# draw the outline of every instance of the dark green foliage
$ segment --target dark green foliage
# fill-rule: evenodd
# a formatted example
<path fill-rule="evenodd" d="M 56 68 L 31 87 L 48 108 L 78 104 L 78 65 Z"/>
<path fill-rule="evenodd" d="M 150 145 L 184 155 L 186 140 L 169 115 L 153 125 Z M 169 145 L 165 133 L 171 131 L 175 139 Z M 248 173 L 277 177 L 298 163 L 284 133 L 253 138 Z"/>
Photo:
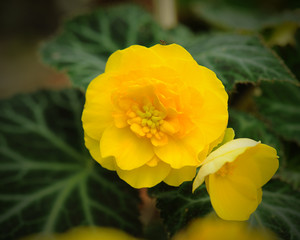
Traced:
<path fill-rule="evenodd" d="M 160 210 L 160 214 L 163 219 L 166 226 L 170 234 L 172 235 L 185 226 L 188 222 L 194 218 L 204 216 L 212 210 L 209 197 L 204 185 L 196 190 L 194 194 L 192 192 L 192 186 L 191 182 L 187 182 L 182 184 L 179 188 L 171 187 L 163 183 L 151 189 L 150 193 L 153 197 L 157 198 L 157 206 Z"/>
<path fill-rule="evenodd" d="M 0 239 L 14 239 L 38 232 L 48 233 L 65 231 L 70 228 L 80 225 L 114 226 L 135 234 L 139 234 L 140 228 L 137 209 L 138 201 L 136 191 L 123 182 L 113 173 L 100 167 L 89 155 L 84 146 L 80 118 L 83 105 L 83 95 L 74 89 L 60 92 L 41 92 L 30 95 L 21 95 L 8 100 L 0 101 L 0 143 L 0 170 L 1 174 L 0 193 L 0 227 L 7 230 L 2 232 Z"/>
<path fill-rule="evenodd" d="M 279 81 L 298 82 L 296 80 L 278 57 L 271 52 L 268 48 L 264 46 L 258 37 L 233 34 L 206 34 L 196 38 L 194 42 L 187 47 L 188 50 L 199 64 L 204 66 L 214 71 L 225 86 L 227 90 L 232 90 L 236 83 L 255 83 L 268 80 Z"/>
<path fill-rule="evenodd" d="M 296 240 L 300 238 L 300 232 L 299 228 L 300 220 L 300 193 L 292 190 L 291 186 L 287 185 L 282 182 L 277 180 L 273 180 L 266 185 L 263 189 L 263 198 L 262 202 L 254 213 L 248 221 L 253 225 L 270 229 L 277 234 L 280 239 L 285 240 L 285 239 Z"/>
<path fill-rule="evenodd" d="M 257 105 L 262 116 L 269 124 L 272 129 L 279 135 L 283 137 L 284 139 L 294 141 L 300 145 L 300 88 L 294 85 L 280 82 L 263 82 L 260 87 L 262 91 L 261 96 L 256 98 Z"/>

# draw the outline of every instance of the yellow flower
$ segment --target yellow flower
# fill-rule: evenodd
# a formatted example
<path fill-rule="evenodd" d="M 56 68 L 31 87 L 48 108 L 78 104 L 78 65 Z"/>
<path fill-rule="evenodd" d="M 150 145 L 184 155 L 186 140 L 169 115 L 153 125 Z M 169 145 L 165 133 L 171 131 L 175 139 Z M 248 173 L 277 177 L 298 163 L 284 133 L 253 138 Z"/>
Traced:
<path fill-rule="evenodd" d="M 23 240 L 137 240 L 139 239 L 133 237 L 122 231 L 117 229 L 106 227 L 90 227 L 80 226 L 82 227 L 77 227 L 70 230 L 65 233 L 57 234 L 45 235 L 41 234 L 33 235 L 29 237 L 23 238 Z"/>
<path fill-rule="evenodd" d="M 218 216 L 226 220 L 234 220 L 241 221 L 249 219 L 250 215 L 254 212 L 261 201 L 262 197 L 262 191 L 261 187 L 268 182 L 275 173 L 279 164 L 277 154 L 275 149 L 269 146 L 253 140 L 245 138 L 231 140 L 214 151 L 204 160 L 200 169 L 193 183 L 193 191 L 205 181 L 207 190 L 210 196 L 212 205 Z"/>
<path fill-rule="evenodd" d="M 171 240 L 275 240 L 277 239 L 275 235 L 269 231 L 265 229 L 252 229 L 244 222 L 225 221 L 214 217 L 206 217 L 202 219 L 197 219 L 192 222 L 186 229 L 181 231 L 174 236 Z"/>
<path fill-rule="evenodd" d="M 177 186 L 184 181 L 192 180 L 196 173 L 196 168 L 204 159 L 208 152 L 218 141 L 224 133 L 228 121 L 227 101 L 228 97 L 223 85 L 213 72 L 206 68 L 198 65 L 189 53 L 179 45 L 173 44 L 169 45 L 156 45 L 150 48 L 137 45 L 132 46 L 124 50 L 119 50 L 112 54 L 107 62 L 105 72 L 94 79 L 90 84 L 86 93 L 86 101 L 82 117 L 86 145 L 94 159 L 107 169 L 116 171 L 120 178 L 136 188 L 151 187 L 163 181 L 170 185 Z"/>

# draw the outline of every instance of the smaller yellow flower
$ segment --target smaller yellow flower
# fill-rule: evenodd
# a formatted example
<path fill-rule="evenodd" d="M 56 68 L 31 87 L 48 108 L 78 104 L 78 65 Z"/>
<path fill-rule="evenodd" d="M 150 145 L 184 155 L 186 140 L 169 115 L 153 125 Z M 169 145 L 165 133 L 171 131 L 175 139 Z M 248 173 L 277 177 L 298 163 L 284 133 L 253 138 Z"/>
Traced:
<path fill-rule="evenodd" d="M 204 161 L 193 183 L 193 191 L 201 185 L 205 181 L 207 190 L 210 196 L 211 202 L 214 209 L 219 217 L 225 220 L 230 220 L 243 221 L 249 219 L 250 215 L 254 212 L 261 201 L 262 197 L 262 191 L 261 187 L 268 182 L 277 170 L 279 165 L 277 153 L 275 149 L 269 146 L 253 140 L 244 138 L 229 141 L 211 153 Z"/>
<path fill-rule="evenodd" d="M 263 229 L 250 229 L 248 225 L 244 222 L 240 222 L 226 221 L 219 219 L 215 217 L 206 217 L 203 219 L 197 219 L 192 222 L 186 229 L 181 231 L 174 236 L 172 240 L 221 240 L 219 239 L 226 240 L 277 240 L 276 236 L 272 233 Z"/>
<path fill-rule="evenodd" d="M 92 227 L 80 226 L 82 227 L 77 227 L 70 230 L 65 233 L 58 234 L 46 235 L 41 234 L 33 235 L 23 239 L 24 240 L 140 240 L 136 238 L 135 238 L 120 230 L 112 228 L 106 227 Z"/>

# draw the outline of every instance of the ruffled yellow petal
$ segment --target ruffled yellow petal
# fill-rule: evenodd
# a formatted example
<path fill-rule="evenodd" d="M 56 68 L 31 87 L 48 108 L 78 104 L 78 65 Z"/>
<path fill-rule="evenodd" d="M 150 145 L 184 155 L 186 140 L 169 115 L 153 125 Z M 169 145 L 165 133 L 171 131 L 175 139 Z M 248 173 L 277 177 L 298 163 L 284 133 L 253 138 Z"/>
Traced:
<path fill-rule="evenodd" d="M 177 169 L 178 169 L 182 168 L 186 166 L 198 166 L 200 163 L 198 159 L 198 153 L 203 149 L 198 149 L 190 142 L 189 142 L 187 138 L 183 139 L 174 139 L 170 137 L 169 136 L 168 142 L 169 143 L 163 146 L 154 147 L 155 154 L 163 161 L 169 164 L 172 168 Z"/>
<path fill-rule="evenodd" d="M 193 64 L 197 64 L 193 58 L 188 51 L 179 45 L 175 44 L 164 45 L 158 44 L 150 48 L 152 50 L 157 53 L 168 66 L 173 67 L 176 69 L 183 66 L 181 65 L 180 65 L 182 60 L 185 61 L 189 61 L 190 65 L 192 60 Z"/>
<path fill-rule="evenodd" d="M 113 121 L 112 115 L 113 113 L 113 107 L 110 94 L 104 89 L 108 89 L 112 88 L 112 82 L 110 77 L 105 74 L 101 74 L 91 82 L 87 90 L 86 95 L 86 102 L 83 110 L 82 117 L 83 128 L 86 133 L 91 137 L 95 139 L 99 139 L 100 140 L 102 133 L 106 127 L 110 125 Z"/>
<path fill-rule="evenodd" d="M 254 183 L 250 179 L 234 176 L 236 177 L 223 177 L 217 174 L 213 174 L 208 177 L 209 179 L 208 183 L 209 185 L 209 193 L 211 200 L 212 205 L 214 209 L 219 217 L 225 220 L 230 220 L 241 221 L 248 220 L 252 212 L 254 212 L 261 200 L 260 196 L 258 196 L 259 193 Z"/>
<path fill-rule="evenodd" d="M 184 168 L 176 169 L 172 169 L 168 175 L 164 180 L 165 183 L 172 186 L 178 186 L 184 182 L 186 181 L 190 181 L 195 177 L 196 173 L 196 167 L 182 167 Z"/>
<path fill-rule="evenodd" d="M 201 114 L 195 121 L 197 125 L 201 130 L 206 137 L 208 142 L 212 142 L 219 138 L 221 133 L 225 131 L 227 126 L 228 119 L 227 100 L 227 95 L 225 95 L 221 98 L 216 92 L 215 90 L 207 89 L 205 93 L 203 93 L 203 97 L 205 100 L 202 105 L 201 110 Z M 217 112 L 219 114 L 214 114 Z"/>
<path fill-rule="evenodd" d="M 199 109 L 201 113 L 195 121 L 195 122 L 200 128 L 203 133 L 207 137 L 207 141 L 210 143 L 217 139 L 220 135 L 226 128 L 228 119 L 228 113 L 227 106 L 228 96 L 221 81 L 216 77 L 215 73 L 208 69 L 202 66 L 190 64 L 185 64 L 183 68 L 178 68 L 179 74 L 181 74 L 188 83 L 193 86 L 199 91 L 202 96 L 203 102 Z"/>
<path fill-rule="evenodd" d="M 260 144 L 248 149 L 242 154 L 238 157 L 234 163 L 235 168 L 234 175 L 244 176 L 252 180 L 256 184 L 257 188 L 261 187 L 270 180 L 277 170 L 279 166 L 279 163 L 277 153 L 275 149 L 267 145 L 263 144 Z"/>
<path fill-rule="evenodd" d="M 94 99 L 100 95 L 105 95 L 109 97 L 111 93 L 108 91 L 106 90 L 112 88 L 115 84 L 115 79 L 109 74 L 105 73 L 99 75 L 91 81 L 87 88 L 86 95 L 86 102 L 88 103 L 96 100 Z"/>
<path fill-rule="evenodd" d="M 198 154 L 198 159 L 201 166 L 202 163 L 206 158 L 209 152 L 209 145 L 206 145 L 202 151 Z"/>
<path fill-rule="evenodd" d="M 100 102 L 96 104 L 86 104 L 83 112 L 82 117 L 83 128 L 88 135 L 95 139 L 99 139 L 100 140 L 102 134 L 105 128 L 109 126 L 113 122 L 112 113 L 112 106 L 105 102 L 98 101 Z"/>
<path fill-rule="evenodd" d="M 144 165 L 141 167 L 131 170 L 123 170 L 119 168 L 117 168 L 117 173 L 121 179 L 122 179 L 135 188 L 153 187 L 165 179 L 165 178 L 169 173 L 171 169 L 171 167 L 167 164 L 161 161 L 158 161 L 157 165 L 152 167 L 148 165 Z"/>
<path fill-rule="evenodd" d="M 244 152 L 250 147 L 252 147 L 260 143 L 253 140 L 244 138 L 240 138 L 242 139 L 236 139 L 229 142 L 228 142 L 211 153 L 201 164 L 202 166 L 199 171 L 193 183 L 193 191 L 200 186 L 203 182 L 205 177 L 216 172 L 227 162 L 231 162 L 235 161 L 238 156 Z"/>
<path fill-rule="evenodd" d="M 106 65 L 105 74 L 109 72 L 113 74 L 114 72 L 118 73 L 123 72 L 127 72 L 138 69 L 143 69 L 162 65 L 161 59 L 155 52 L 150 49 L 143 46 L 137 45 L 133 45 L 123 50 L 119 50 L 113 53 L 109 58 Z"/>
<path fill-rule="evenodd" d="M 87 147 L 91 155 L 97 162 L 101 164 L 101 166 L 107 169 L 112 170 L 116 170 L 115 161 L 116 160 L 112 157 L 102 158 L 100 152 L 100 141 L 95 140 L 87 135 L 86 133 L 84 137 L 86 147 Z"/>
<path fill-rule="evenodd" d="M 114 126 L 106 128 L 104 132 L 100 141 L 100 150 L 102 157 L 114 156 L 118 167 L 123 170 L 131 170 L 140 167 L 145 164 L 152 159 L 154 155 L 153 148 L 151 144 L 148 139 L 142 138 L 138 138 L 130 129 L 126 128 L 119 129 Z"/>

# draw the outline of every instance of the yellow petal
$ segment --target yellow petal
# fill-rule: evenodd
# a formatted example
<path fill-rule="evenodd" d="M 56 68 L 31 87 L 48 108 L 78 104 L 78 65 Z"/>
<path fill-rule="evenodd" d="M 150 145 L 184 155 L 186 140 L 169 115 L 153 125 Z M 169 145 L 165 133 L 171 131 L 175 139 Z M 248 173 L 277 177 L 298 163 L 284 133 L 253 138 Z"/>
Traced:
<path fill-rule="evenodd" d="M 161 59 L 155 52 L 150 49 L 143 46 L 137 45 L 133 45 L 123 50 L 119 50 L 113 53 L 109 58 L 106 65 L 105 73 L 111 73 L 115 72 L 119 74 L 120 73 L 128 72 L 132 70 L 149 68 L 150 67 L 154 67 L 162 65 Z"/>
<path fill-rule="evenodd" d="M 250 216 L 256 209 L 260 201 L 257 189 L 254 183 L 250 180 L 246 178 L 236 178 L 232 179 L 227 177 L 223 177 L 217 174 L 213 174 L 209 176 L 208 185 L 209 183 L 209 193 L 211 200 L 212 205 L 214 209 L 219 217 L 225 220 L 230 220 L 241 221 L 248 220 Z"/>
<path fill-rule="evenodd" d="M 187 166 L 198 166 L 200 163 L 198 159 L 198 156 L 199 150 L 197 149 L 192 145 L 186 142 L 189 139 L 174 139 L 171 137 L 168 138 L 168 142 L 166 145 L 162 146 L 154 147 L 155 154 L 163 161 L 169 164 L 173 168 L 178 169 Z"/>
<path fill-rule="evenodd" d="M 164 180 L 165 183 L 172 186 L 178 186 L 184 182 L 186 181 L 190 181 L 195 177 L 196 173 L 196 167 L 191 167 L 187 166 L 189 167 L 185 167 L 178 169 L 172 169 L 168 175 Z"/>
<path fill-rule="evenodd" d="M 83 110 L 82 117 L 83 128 L 86 133 L 91 137 L 95 139 L 100 139 L 103 132 L 106 127 L 110 125 L 114 121 L 112 116 L 113 112 L 113 106 L 111 100 L 110 91 L 106 90 L 112 88 L 111 84 L 110 79 L 107 75 L 101 74 L 92 81 L 89 86 L 86 93 L 86 102 Z"/>
<path fill-rule="evenodd" d="M 84 138 L 86 147 L 87 147 L 92 157 L 103 167 L 110 170 L 116 170 L 115 163 L 115 161 L 113 157 L 102 158 L 100 152 L 100 142 L 90 137 L 86 134 L 85 134 Z"/>
<path fill-rule="evenodd" d="M 203 95 L 203 99 L 205 99 L 201 107 L 201 115 L 196 119 L 196 123 L 203 133 L 207 138 L 207 142 L 212 142 L 219 138 L 221 133 L 225 131 L 227 126 L 228 119 L 227 100 L 227 94 L 221 98 L 217 93 L 217 89 L 207 89 Z"/>
<path fill-rule="evenodd" d="M 167 135 L 165 134 L 163 134 L 159 135 L 159 133 L 155 134 L 159 137 L 154 136 L 151 138 L 151 142 L 153 145 L 154 146 L 163 146 L 167 144 L 168 144 L 168 139 L 169 139 Z"/>
<path fill-rule="evenodd" d="M 228 119 L 228 113 L 227 106 L 228 96 L 221 81 L 216 77 L 215 73 L 208 69 L 202 66 L 190 64 L 186 64 L 183 68 L 178 68 L 179 73 L 192 86 L 196 88 L 202 96 L 203 102 L 201 106 L 199 106 L 198 110 L 200 113 L 197 119 L 194 119 L 196 124 L 201 130 L 207 138 L 208 143 L 215 141 L 226 128 Z"/>
<path fill-rule="evenodd" d="M 104 102 L 100 102 L 96 104 L 85 105 L 82 116 L 82 122 L 84 131 L 90 136 L 95 139 L 99 139 L 100 140 L 102 134 L 105 128 L 110 125 L 113 121 L 112 114 L 112 107 L 108 104 Z"/>
<path fill-rule="evenodd" d="M 172 65 L 175 63 L 179 61 L 177 60 L 192 61 L 195 63 L 197 63 L 195 61 L 189 52 L 185 49 L 179 45 L 175 44 L 164 45 L 158 44 L 150 48 L 152 50 L 158 54 L 166 63 L 172 67 L 175 67 L 176 70 L 178 66 L 183 67 L 179 65 Z"/>
<path fill-rule="evenodd" d="M 270 180 L 277 170 L 279 166 L 279 163 L 277 153 L 275 149 L 267 145 L 263 144 L 260 144 L 248 149 L 236 159 L 235 163 L 234 161 L 235 169 L 234 174 L 237 175 L 244 176 L 252 180 L 256 184 L 257 188 L 261 187 Z"/>
<path fill-rule="evenodd" d="M 135 188 L 143 188 L 148 187 L 146 188 L 152 187 L 156 185 L 165 179 L 165 178 L 169 173 L 171 169 L 171 167 L 167 164 L 163 162 L 158 160 L 158 162 L 156 166 L 152 167 L 148 165 L 145 165 L 135 169 L 131 170 L 123 170 L 119 168 L 117 168 L 117 172 L 120 178 L 122 179 Z"/>
<path fill-rule="evenodd" d="M 203 129 L 201 129 L 207 138 L 207 142 L 209 143 L 217 139 L 222 131 L 224 131 L 227 125 L 228 117 L 227 104 L 228 96 L 221 81 L 216 77 L 215 73 L 210 70 L 209 69 L 199 65 L 185 49 L 175 44 L 164 46 L 156 45 L 151 48 L 166 60 L 166 64 L 176 70 L 181 79 L 184 79 L 187 84 L 196 88 L 201 93 L 203 101 L 201 106 L 196 106 L 200 113 L 198 119 L 194 119 L 196 124 Z"/>
<path fill-rule="evenodd" d="M 198 159 L 200 163 L 200 166 L 201 164 L 206 158 L 209 152 L 209 145 L 206 145 L 202 151 L 198 154 Z"/>
<path fill-rule="evenodd" d="M 86 101 L 88 102 L 93 101 L 95 97 L 99 96 L 99 94 L 104 95 L 102 94 L 110 95 L 110 91 L 107 91 L 107 87 L 109 89 L 113 88 L 112 87 L 115 83 L 114 79 L 110 74 L 104 73 L 99 75 L 90 82 L 87 88 L 86 95 Z"/>
<path fill-rule="evenodd" d="M 102 157 L 114 156 L 118 167 L 123 170 L 131 170 L 140 167 L 150 161 L 154 155 L 153 149 L 151 144 L 148 139 L 142 138 L 137 137 L 129 128 L 117 128 L 114 126 L 106 128 L 104 132 L 100 141 L 100 149 Z"/>
<path fill-rule="evenodd" d="M 206 176 L 207 176 L 216 172 L 227 162 L 231 162 L 235 161 L 238 156 L 244 152 L 250 147 L 252 147 L 260 143 L 253 140 L 244 138 L 239 138 L 241 139 L 236 139 L 226 143 L 211 153 L 201 164 L 202 166 L 199 171 L 193 183 L 193 191 L 200 186 L 203 182 Z"/>

